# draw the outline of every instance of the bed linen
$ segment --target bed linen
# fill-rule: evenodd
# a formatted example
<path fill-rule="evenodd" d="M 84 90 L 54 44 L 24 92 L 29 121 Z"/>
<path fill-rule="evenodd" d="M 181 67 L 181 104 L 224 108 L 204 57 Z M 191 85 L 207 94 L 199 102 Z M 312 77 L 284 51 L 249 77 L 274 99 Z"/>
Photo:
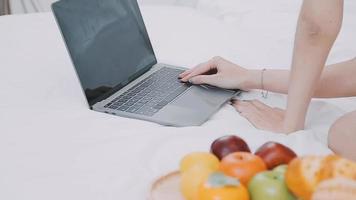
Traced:
<path fill-rule="evenodd" d="M 265 142 L 271 140 L 283 143 L 296 150 L 299 155 L 312 154 L 327 154 L 331 152 L 326 145 L 327 131 L 332 122 L 346 112 L 356 108 L 355 99 L 322 100 L 313 100 L 308 116 L 306 130 L 286 136 L 255 129 L 230 106 L 226 105 L 201 127 L 172 128 L 142 121 L 117 117 L 90 111 L 87 106 L 76 76 L 51 13 L 37 14 L 0 17 L 1 46 L 0 85 L 1 94 L 0 109 L 0 199 L 15 200 L 40 200 L 85 199 L 89 200 L 118 199 L 143 200 L 147 194 L 151 182 L 162 174 L 177 169 L 179 160 L 184 154 L 194 151 L 207 151 L 211 142 L 217 137 L 228 134 L 236 134 L 246 139 L 253 150 Z M 190 67 L 215 55 L 220 55 L 246 66 L 263 68 L 265 65 L 282 68 L 289 65 L 294 27 L 296 16 L 290 13 L 257 13 L 251 12 L 244 15 L 243 19 L 234 20 L 209 15 L 207 12 L 189 8 L 165 6 L 142 6 L 143 14 L 157 57 L 162 62 Z M 356 42 L 353 36 L 356 25 L 351 19 L 356 17 L 350 14 L 345 17 L 345 26 L 335 48 L 331 54 L 329 62 L 339 61 L 356 54 L 355 47 L 349 44 Z M 239 99 L 258 99 L 272 106 L 285 107 L 285 95 L 271 94 L 268 99 L 261 98 L 258 90 L 242 94 Z"/>
<path fill-rule="evenodd" d="M 50 7 L 52 3 L 58 1 L 56 0 L 8 0 L 10 5 L 10 9 L 12 14 L 30 13 L 39 12 L 46 12 L 50 11 Z M 199 0 L 138 0 L 139 3 L 143 5 L 169 5 L 182 6 L 193 7 L 193 8 L 197 7 L 198 1 Z"/>

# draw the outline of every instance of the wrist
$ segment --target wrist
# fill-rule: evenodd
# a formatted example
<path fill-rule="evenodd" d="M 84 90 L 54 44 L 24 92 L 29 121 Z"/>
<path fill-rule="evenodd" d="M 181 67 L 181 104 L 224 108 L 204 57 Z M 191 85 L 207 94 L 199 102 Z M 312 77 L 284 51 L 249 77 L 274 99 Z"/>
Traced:
<path fill-rule="evenodd" d="M 245 86 L 247 90 L 256 89 L 262 89 L 261 86 L 261 70 L 248 70 L 245 83 Z"/>

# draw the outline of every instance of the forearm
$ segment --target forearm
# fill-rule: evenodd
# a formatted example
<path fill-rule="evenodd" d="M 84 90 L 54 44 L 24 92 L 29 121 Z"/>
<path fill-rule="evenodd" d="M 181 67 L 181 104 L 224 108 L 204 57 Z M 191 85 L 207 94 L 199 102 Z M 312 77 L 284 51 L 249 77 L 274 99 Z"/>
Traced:
<path fill-rule="evenodd" d="M 328 98 L 343 97 L 356 96 L 356 58 L 354 59 L 326 66 L 322 73 L 319 81 L 316 85 L 315 93 L 314 93 L 313 97 L 320 98 Z M 267 69 L 263 75 L 263 89 L 274 92 L 288 94 L 290 70 L 281 70 Z M 262 89 L 262 84 L 261 80 L 262 72 L 261 70 L 250 70 L 250 89 Z"/>
<path fill-rule="evenodd" d="M 326 67 L 323 72 L 321 78 L 318 83 L 313 97 L 322 98 L 330 98 L 345 97 L 356 96 L 356 58 L 351 60 L 331 65 Z"/>
<path fill-rule="evenodd" d="M 290 75 L 289 82 L 287 108 L 284 123 L 284 132 L 293 132 L 304 128 L 305 119 L 308 107 L 312 97 L 313 97 L 328 55 L 333 44 L 340 30 L 342 20 L 343 4 L 343 0 L 304 0 L 298 23 L 295 39 L 294 51 L 292 63 L 292 69 Z"/>
<path fill-rule="evenodd" d="M 273 92 L 280 93 L 284 93 L 284 94 L 288 93 L 289 80 L 290 70 L 267 69 L 262 75 L 262 71 L 263 70 L 249 70 L 249 80 L 248 89 L 262 89 Z M 263 84 L 262 81 L 262 77 L 263 75 Z"/>

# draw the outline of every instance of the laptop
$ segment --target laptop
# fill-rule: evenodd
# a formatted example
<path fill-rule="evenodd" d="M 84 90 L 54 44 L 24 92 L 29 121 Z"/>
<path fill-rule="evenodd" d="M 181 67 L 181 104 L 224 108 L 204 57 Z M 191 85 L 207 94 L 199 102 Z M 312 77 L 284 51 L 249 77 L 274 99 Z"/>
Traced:
<path fill-rule="evenodd" d="M 52 9 L 58 25 L 60 29 L 90 108 L 95 111 L 130 118 L 145 120 L 169 126 L 194 126 L 201 125 L 225 103 L 238 94 L 240 91 L 227 90 L 205 85 L 194 85 L 183 83 L 178 79 L 178 75 L 187 69 L 185 68 L 157 62 L 138 4 L 136 0 L 61 0 L 52 4 Z"/>

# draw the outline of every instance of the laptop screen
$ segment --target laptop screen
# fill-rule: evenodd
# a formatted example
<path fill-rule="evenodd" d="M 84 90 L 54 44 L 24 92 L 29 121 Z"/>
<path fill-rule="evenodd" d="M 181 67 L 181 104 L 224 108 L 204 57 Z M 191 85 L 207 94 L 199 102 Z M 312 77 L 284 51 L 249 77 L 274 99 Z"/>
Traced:
<path fill-rule="evenodd" d="M 88 101 L 91 106 L 97 102 L 106 98 L 132 81 L 144 73 L 157 63 L 140 11 L 136 0 L 62 0 L 53 4 L 52 8 L 72 59 L 74 65 Z"/>

